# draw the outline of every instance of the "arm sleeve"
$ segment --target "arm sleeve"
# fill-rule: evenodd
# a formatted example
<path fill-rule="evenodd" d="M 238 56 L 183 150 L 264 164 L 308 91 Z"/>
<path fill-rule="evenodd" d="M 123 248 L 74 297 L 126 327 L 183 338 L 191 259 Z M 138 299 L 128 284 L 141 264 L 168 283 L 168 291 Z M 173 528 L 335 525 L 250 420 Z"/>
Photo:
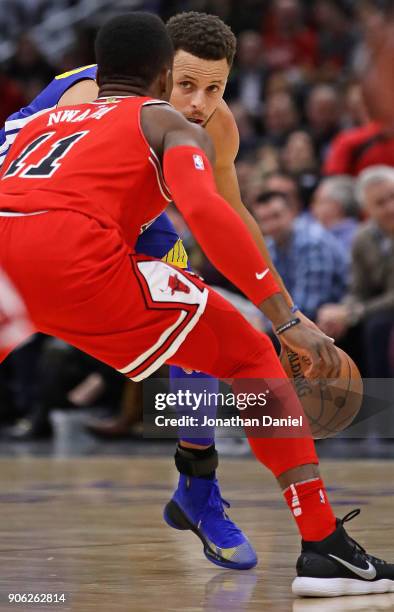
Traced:
<path fill-rule="evenodd" d="M 191 146 L 177 146 L 167 150 L 164 155 L 164 175 L 170 189 L 176 205 L 185 218 L 192 232 L 207 256 L 216 268 L 241 290 L 254 304 L 259 305 L 273 294 L 280 293 L 280 289 L 262 256 L 259 252 L 244 223 L 227 202 L 217 193 L 211 165 L 205 154 L 200 148 Z"/>

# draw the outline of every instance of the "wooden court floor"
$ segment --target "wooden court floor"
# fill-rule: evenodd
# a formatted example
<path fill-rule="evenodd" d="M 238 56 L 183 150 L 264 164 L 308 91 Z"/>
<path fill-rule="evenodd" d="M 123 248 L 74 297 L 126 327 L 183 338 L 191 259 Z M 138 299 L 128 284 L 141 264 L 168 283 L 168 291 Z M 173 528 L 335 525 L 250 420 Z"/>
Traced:
<path fill-rule="evenodd" d="M 176 476 L 171 457 L 54 459 L 18 458 L 0 460 L 0 565 L 0 611 L 35 610 L 89 612 L 241 612 L 246 611 L 313 612 L 394 610 L 394 594 L 330 600 L 293 600 L 290 589 L 299 548 L 299 539 L 281 495 L 270 475 L 252 460 L 222 460 L 219 474 L 223 493 L 232 503 L 231 516 L 239 522 L 256 547 L 260 564 L 253 570 L 242 572 L 223 570 L 209 563 L 202 554 L 200 543 L 191 533 L 171 530 L 162 522 L 161 513 L 175 483 Z M 323 461 L 322 468 L 338 517 L 356 507 L 362 508 L 361 516 L 348 524 L 350 533 L 374 554 L 394 561 L 394 461 Z M 7 602 L 10 593 L 64 594 L 66 602 L 57 604 L 14 604 Z"/>

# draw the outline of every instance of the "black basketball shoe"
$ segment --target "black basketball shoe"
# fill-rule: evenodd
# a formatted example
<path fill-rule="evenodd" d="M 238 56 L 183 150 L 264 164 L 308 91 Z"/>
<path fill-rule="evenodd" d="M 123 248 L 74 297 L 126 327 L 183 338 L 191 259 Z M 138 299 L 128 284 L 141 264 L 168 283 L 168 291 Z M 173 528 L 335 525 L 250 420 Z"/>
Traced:
<path fill-rule="evenodd" d="M 367 554 L 365 550 L 346 533 L 343 524 L 357 516 L 361 511 L 357 509 L 350 512 L 342 519 L 337 519 L 337 529 L 325 539 L 315 542 L 302 541 L 302 551 L 297 563 L 297 578 L 293 581 L 292 590 L 295 595 L 302 597 L 334 597 L 346 595 L 362 595 L 376 593 L 394 592 L 394 565 Z"/>

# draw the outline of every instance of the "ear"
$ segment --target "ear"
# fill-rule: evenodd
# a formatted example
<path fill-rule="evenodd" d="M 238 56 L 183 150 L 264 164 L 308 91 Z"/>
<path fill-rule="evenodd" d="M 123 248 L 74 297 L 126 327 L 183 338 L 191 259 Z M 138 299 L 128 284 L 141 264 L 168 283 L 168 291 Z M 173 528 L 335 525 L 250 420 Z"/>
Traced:
<path fill-rule="evenodd" d="M 169 101 L 171 96 L 173 85 L 172 69 L 165 69 L 160 76 L 159 82 L 161 90 L 161 94 L 160 97 L 164 100 Z"/>

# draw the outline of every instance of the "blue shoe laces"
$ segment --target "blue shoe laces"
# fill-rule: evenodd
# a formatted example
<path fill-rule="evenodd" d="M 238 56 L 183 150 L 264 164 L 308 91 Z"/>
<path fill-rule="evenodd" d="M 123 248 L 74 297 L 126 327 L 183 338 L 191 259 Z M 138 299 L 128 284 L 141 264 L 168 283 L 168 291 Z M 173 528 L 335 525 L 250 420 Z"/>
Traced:
<path fill-rule="evenodd" d="M 218 518 L 226 520 L 226 530 L 224 536 L 224 541 L 221 545 L 222 548 L 226 548 L 226 542 L 227 538 L 231 541 L 227 542 L 229 547 L 234 546 L 232 538 L 237 535 L 243 535 L 241 530 L 230 518 L 225 512 L 225 508 L 230 508 L 230 503 L 221 496 L 218 484 L 216 480 L 212 485 L 212 488 L 205 506 L 201 512 L 206 516 L 210 513 Z"/>

